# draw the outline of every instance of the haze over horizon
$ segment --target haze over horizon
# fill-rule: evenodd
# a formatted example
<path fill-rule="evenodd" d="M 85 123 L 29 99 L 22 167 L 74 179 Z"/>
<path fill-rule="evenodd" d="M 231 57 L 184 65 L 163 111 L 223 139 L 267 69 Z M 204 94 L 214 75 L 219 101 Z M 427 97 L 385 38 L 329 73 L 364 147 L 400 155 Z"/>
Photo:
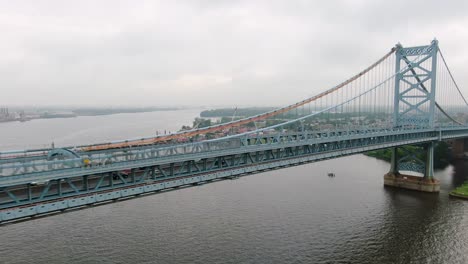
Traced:
<path fill-rule="evenodd" d="M 442 51 L 464 95 L 468 97 L 468 75 L 465 65 L 468 60 L 468 26 L 468 1 L 453 1 L 446 3 L 439 1 L 353 1 L 349 0 L 320 2 L 304 1 L 159 1 L 8 1 L 0 0 L 0 51 L 1 88 L 0 105 L 21 106 L 44 106 L 48 105 L 73 106 L 198 106 L 209 105 L 232 106 L 281 106 L 312 96 L 341 82 L 363 69 L 385 54 L 399 41 L 405 46 L 428 44 L 434 38 L 438 39 Z"/>

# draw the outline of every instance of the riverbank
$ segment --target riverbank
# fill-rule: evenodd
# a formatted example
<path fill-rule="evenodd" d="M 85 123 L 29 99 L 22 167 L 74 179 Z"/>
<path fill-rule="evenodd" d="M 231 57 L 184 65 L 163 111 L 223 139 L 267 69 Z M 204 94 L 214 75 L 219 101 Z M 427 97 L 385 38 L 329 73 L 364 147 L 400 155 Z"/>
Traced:
<path fill-rule="evenodd" d="M 18 121 L 21 122 L 30 121 L 36 119 L 68 118 L 73 118 L 81 116 L 98 116 L 120 114 L 126 113 L 127 114 L 151 112 L 162 111 L 172 111 L 183 110 L 186 108 L 178 107 L 145 107 L 111 108 L 101 108 L 97 107 L 93 108 L 79 108 L 71 110 L 67 109 L 61 109 L 52 107 L 48 109 L 20 110 L 13 111 L 1 110 L 4 112 L 0 112 L 0 122 L 14 122 Z"/>
<path fill-rule="evenodd" d="M 97 116 L 117 114 L 128 113 L 142 113 L 146 112 L 167 111 L 175 111 L 184 109 L 185 108 L 177 107 L 139 107 L 141 108 L 134 107 L 131 107 L 127 108 L 81 108 L 72 110 L 72 112 L 78 116 Z"/>
<path fill-rule="evenodd" d="M 449 193 L 450 196 L 459 198 L 466 199 L 468 200 L 468 182 L 465 182 L 460 186 L 455 189 Z"/>

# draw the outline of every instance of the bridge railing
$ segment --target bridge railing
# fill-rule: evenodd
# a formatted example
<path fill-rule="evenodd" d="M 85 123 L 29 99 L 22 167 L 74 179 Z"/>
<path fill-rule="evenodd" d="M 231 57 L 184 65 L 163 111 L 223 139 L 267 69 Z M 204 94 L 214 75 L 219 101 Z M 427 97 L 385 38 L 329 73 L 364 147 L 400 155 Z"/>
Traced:
<path fill-rule="evenodd" d="M 419 131 L 417 127 L 396 128 L 384 127 L 360 127 L 360 128 L 341 130 L 325 130 L 290 132 L 281 132 L 249 134 L 199 142 L 165 146 L 148 146 L 134 149 L 130 148 L 109 150 L 96 153 L 91 152 L 81 153 L 79 158 L 73 158 L 53 160 L 41 159 L 26 161 L 13 159 L 9 162 L 0 165 L 0 176 L 8 176 L 39 173 L 49 171 L 59 171 L 80 169 L 92 173 L 94 169 L 104 168 L 112 164 L 142 160 L 146 160 L 172 156 L 175 157 L 190 154 L 204 153 L 208 156 L 219 151 L 269 145 L 287 144 L 307 141 L 310 144 L 339 139 L 342 140 L 384 133 L 409 132 Z"/>

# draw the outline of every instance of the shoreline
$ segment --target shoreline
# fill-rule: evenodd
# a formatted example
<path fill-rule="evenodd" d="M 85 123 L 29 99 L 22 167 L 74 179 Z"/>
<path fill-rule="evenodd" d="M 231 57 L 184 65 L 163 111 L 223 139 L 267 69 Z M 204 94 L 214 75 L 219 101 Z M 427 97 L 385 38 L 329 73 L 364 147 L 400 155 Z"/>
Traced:
<path fill-rule="evenodd" d="M 9 119 L 0 119 L 0 123 L 23 122 L 40 119 L 50 119 L 67 118 L 71 118 L 93 116 L 105 116 L 119 114 L 127 114 L 146 113 L 150 112 L 173 111 L 177 111 L 185 109 L 183 108 L 162 108 L 160 109 L 143 109 L 139 110 L 135 109 L 130 109 L 126 111 L 114 111 L 105 109 L 101 111 L 87 111 L 79 110 L 73 111 L 69 113 L 64 114 L 58 113 L 53 113 L 46 115 L 33 116 L 29 116 Z"/>
<path fill-rule="evenodd" d="M 458 198 L 468 200 L 468 182 L 466 182 L 464 183 L 450 192 L 449 191 L 449 196 Z"/>

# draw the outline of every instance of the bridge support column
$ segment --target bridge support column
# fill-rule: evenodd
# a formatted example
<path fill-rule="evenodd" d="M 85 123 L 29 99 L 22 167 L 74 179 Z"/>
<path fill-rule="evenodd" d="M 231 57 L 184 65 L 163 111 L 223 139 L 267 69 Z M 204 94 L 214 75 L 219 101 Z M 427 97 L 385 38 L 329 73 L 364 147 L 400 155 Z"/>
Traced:
<path fill-rule="evenodd" d="M 434 179 L 433 160 L 434 162 L 434 142 L 429 143 L 422 149 L 425 153 L 425 159 L 424 163 L 415 153 L 410 153 L 406 150 L 406 155 L 402 155 L 401 159 L 398 154 L 399 148 L 392 148 L 391 166 L 390 171 L 384 175 L 384 186 L 389 186 L 399 188 L 428 192 L 440 192 L 440 184 L 438 180 Z M 411 175 L 403 174 L 399 171 L 413 171 L 423 173 L 423 177 Z M 423 165 L 417 164 L 419 163 L 423 163 Z"/>
<path fill-rule="evenodd" d="M 391 165 L 389 173 L 396 174 L 398 174 L 398 163 L 397 148 L 395 147 L 392 148 L 391 161 Z"/>
<path fill-rule="evenodd" d="M 434 142 L 430 142 L 425 146 L 426 154 L 426 161 L 425 172 L 423 177 L 425 180 L 432 181 L 434 180 Z"/>

